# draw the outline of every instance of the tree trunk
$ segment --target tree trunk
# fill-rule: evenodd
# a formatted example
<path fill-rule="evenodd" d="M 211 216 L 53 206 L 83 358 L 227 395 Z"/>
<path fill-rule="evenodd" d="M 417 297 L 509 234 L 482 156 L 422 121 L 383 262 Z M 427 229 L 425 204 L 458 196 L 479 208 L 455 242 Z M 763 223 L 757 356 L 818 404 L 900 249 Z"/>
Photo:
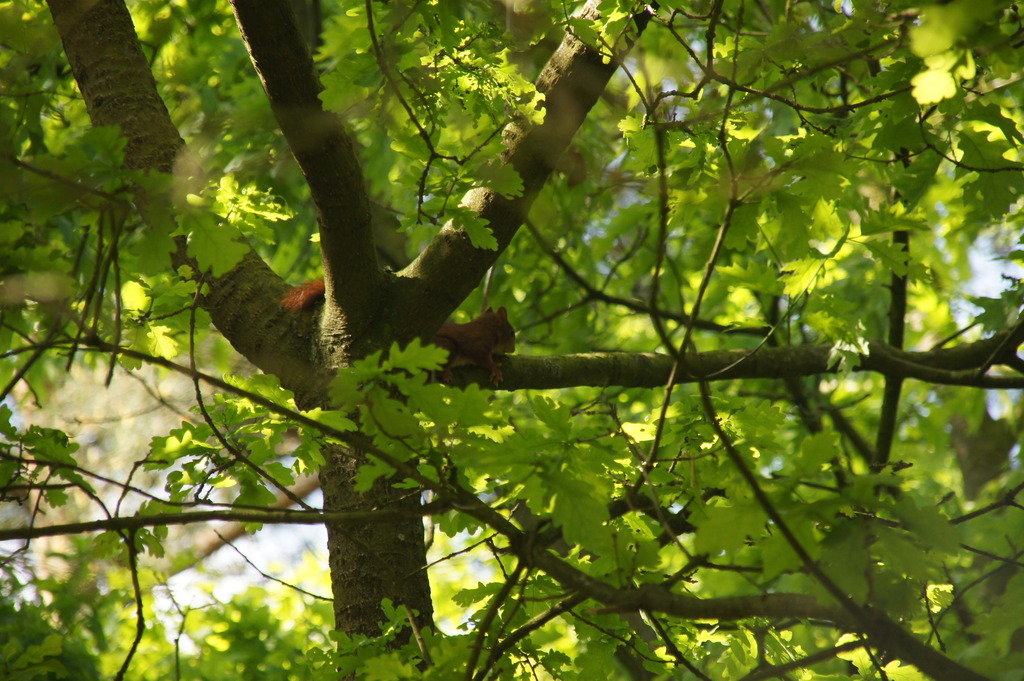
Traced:
<path fill-rule="evenodd" d="M 415 615 L 415 626 L 419 629 L 432 626 L 432 606 L 427 572 L 422 518 L 415 514 L 420 506 L 420 492 L 416 489 L 395 489 L 388 478 L 379 479 L 367 493 L 360 493 L 354 490 L 355 476 L 366 458 L 356 452 L 339 447 L 325 448 L 326 462 L 321 472 L 325 509 L 338 511 L 409 510 L 410 516 L 373 524 L 356 530 L 328 525 L 329 559 L 337 629 L 345 633 L 374 637 L 380 634 L 380 622 L 384 620 L 381 604 L 383 599 L 390 599 L 396 607 L 407 606 Z"/>
<path fill-rule="evenodd" d="M 327 447 L 321 481 L 327 510 L 379 510 L 401 508 L 410 509 L 410 517 L 373 525 L 357 533 L 328 524 L 330 562 L 337 628 L 346 633 L 379 636 L 382 598 L 413 610 L 417 627 L 431 626 L 432 610 L 425 561 L 422 519 L 415 513 L 421 503 L 417 491 L 393 489 L 384 479 L 363 495 L 353 491 L 353 479 L 363 458 L 339 448 Z M 127 139 L 124 165 L 130 168 L 172 172 L 183 143 L 156 89 L 154 78 L 143 54 L 129 12 L 122 0 L 50 0 L 49 7 L 94 126 L 118 125 Z M 253 252 L 231 272 L 217 279 L 205 279 L 211 290 L 202 300 L 219 329 L 240 352 L 267 373 L 275 373 L 305 407 L 329 405 L 324 388 L 335 370 L 305 359 L 316 332 L 307 319 L 282 314 L 273 287 L 281 282 Z M 174 257 L 185 262 L 184 243 Z"/>

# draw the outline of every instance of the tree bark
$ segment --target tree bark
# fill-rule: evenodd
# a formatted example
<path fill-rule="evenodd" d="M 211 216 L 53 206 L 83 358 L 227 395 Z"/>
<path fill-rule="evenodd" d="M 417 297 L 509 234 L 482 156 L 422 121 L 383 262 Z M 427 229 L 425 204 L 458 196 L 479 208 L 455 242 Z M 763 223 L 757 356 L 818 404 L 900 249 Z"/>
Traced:
<path fill-rule="evenodd" d="M 175 173 L 185 146 L 156 90 L 156 84 L 123 0 L 49 0 L 48 4 L 78 86 L 94 126 L 119 126 L 126 141 L 124 165 L 130 169 Z M 215 326 L 240 353 L 265 372 L 279 376 L 282 385 L 294 391 L 300 403 L 308 403 L 323 393 L 327 381 L 314 368 L 309 350 L 315 330 L 314 320 L 285 314 L 278 303 L 286 285 L 251 248 L 239 264 L 222 277 L 205 276 L 187 254 L 184 240 L 179 238 L 177 250 L 167 254 L 174 267 L 189 265 L 209 290 L 200 302 L 212 318 Z M 174 202 L 170 196 L 145 196 L 140 193 L 136 200 L 145 218 L 159 221 L 144 228 L 168 231 L 173 227 Z"/>
<path fill-rule="evenodd" d="M 143 54 L 129 13 L 122 0 L 47 0 L 74 75 L 94 126 L 120 126 L 126 141 L 125 166 L 132 169 L 150 169 L 172 173 L 178 155 L 184 144 L 156 90 L 156 83 Z M 116 44 L 118 49 L 110 49 L 110 44 Z"/>
<path fill-rule="evenodd" d="M 290 3 L 286 0 L 233 0 L 232 4 L 239 27 L 256 71 L 262 82 L 276 119 L 305 178 L 317 211 L 327 303 L 321 323 L 321 336 L 332 336 L 324 346 L 326 364 L 340 365 L 361 354 L 360 342 L 371 332 L 384 296 L 384 274 L 378 263 L 371 225 L 370 203 L 353 141 L 337 116 L 324 110 L 318 95 L 323 89 Z"/>
<path fill-rule="evenodd" d="M 118 125 L 127 139 L 125 165 L 132 169 L 174 172 L 176 160 L 184 145 L 156 89 L 156 84 L 139 44 L 130 16 L 122 0 L 52 0 L 50 9 L 94 125 Z M 251 249 L 241 263 L 221 278 L 204 277 L 211 291 L 201 300 L 215 324 L 236 349 L 264 371 L 279 376 L 283 385 L 294 390 L 299 404 L 327 406 L 326 385 L 335 368 L 318 364 L 311 350 L 319 340 L 315 321 L 310 315 L 285 314 L 278 303 L 285 285 Z M 417 626 L 428 626 L 432 613 L 425 566 L 422 521 L 416 516 L 362 526 L 347 537 L 348 527 L 328 522 L 337 625 L 347 633 L 379 634 L 380 601 L 386 597 L 417 612 Z M 361 459 L 330 447 L 324 451 L 328 462 L 321 475 L 327 509 L 359 509 L 382 510 L 419 505 L 418 495 L 395 491 L 383 482 L 363 496 L 353 491 L 351 481 Z M 190 264 L 183 242 L 179 245 L 174 264 Z M 168 197 L 150 197 L 154 201 L 169 207 Z"/>
<path fill-rule="evenodd" d="M 381 603 L 387 598 L 397 607 L 407 606 L 414 614 L 415 626 L 421 630 L 432 626 L 432 601 L 427 576 L 423 521 L 414 513 L 420 508 L 420 491 L 416 489 L 396 489 L 389 478 L 380 478 L 367 493 L 355 491 L 355 477 L 366 460 L 362 454 L 338 446 L 324 449 L 326 463 L 321 471 L 325 508 L 335 511 L 374 511 L 409 510 L 412 517 L 397 517 L 384 522 L 364 525 L 357 528 L 328 524 L 329 561 L 337 629 L 346 633 L 374 637 L 380 635 L 380 623 L 383 618 Z"/>
<path fill-rule="evenodd" d="M 685 367 L 677 367 L 673 376 L 673 357 L 664 354 L 625 352 L 593 352 L 557 356 L 509 356 L 503 360 L 504 389 L 554 389 L 583 386 L 659 387 L 665 385 L 672 375 L 675 384 L 709 381 L 752 379 L 780 379 L 839 373 L 843 368 L 833 359 L 831 345 L 800 345 L 796 346 L 714 350 L 687 354 Z M 1017 373 L 989 374 L 993 366 L 1004 366 L 1016 371 L 1016 351 L 1022 341 L 1009 331 L 1004 331 L 989 338 L 948 348 L 916 352 L 898 350 L 880 342 L 867 342 L 868 352 L 847 358 L 857 363 L 852 372 L 868 371 L 903 379 L 915 379 L 935 384 L 1012 389 L 1024 388 L 1024 378 Z M 464 368 L 455 373 L 456 384 L 473 382 L 488 385 L 488 372 L 478 368 Z"/>

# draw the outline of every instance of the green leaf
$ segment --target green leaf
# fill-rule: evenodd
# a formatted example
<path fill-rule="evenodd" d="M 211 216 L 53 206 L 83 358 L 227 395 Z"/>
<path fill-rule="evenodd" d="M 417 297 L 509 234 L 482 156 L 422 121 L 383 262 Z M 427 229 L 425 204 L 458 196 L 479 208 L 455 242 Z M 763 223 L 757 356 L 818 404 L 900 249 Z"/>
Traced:
<path fill-rule="evenodd" d="M 956 82 L 950 72 L 943 68 L 934 68 L 922 72 L 913 78 L 911 82 L 913 86 L 913 96 L 920 104 L 925 105 L 933 104 L 955 96 L 957 91 Z"/>
<path fill-rule="evenodd" d="M 836 433 L 829 428 L 816 433 L 812 434 L 802 442 L 799 455 L 796 459 L 796 469 L 802 474 L 812 475 L 826 469 L 840 454 L 841 450 Z"/>
<path fill-rule="evenodd" d="M 392 344 L 385 361 L 381 365 L 384 370 L 401 369 L 409 371 L 436 371 L 442 367 L 447 358 L 447 353 L 442 349 L 432 344 L 423 344 L 418 338 L 402 348 L 396 343 Z"/>
<path fill-rule="evenodd" d="M 178 217 L 179 226 L 188 236 L 188 254 L 196 259 L 203 271 L 210 269 L 215 276 L 222 276 L 237 265 L 248 251 L 248 246 L 240 240 L 238 232 L 220 223 L 214 215 L 208 213 L 191 211 Z"/>
<path fill-rule="evenodd" d="M 121 291 L 122 303 L 125 309 L 140 312 L 144 311 L 149 305 L 151 301 L 143 286 L 137 282 L 130 281 L 125 283 Z"/>
<path fill-rule="evenodd" d="M 364 662 L 360 675 L 368 681 L 400 681 L 404 679 L 414 679 L 418 674 L 414 666 L 401 660 L 399 656 L 394 654 L 373 657 Z"/>
<path fill-rule="evenodd" d="M 695 550 L 699 553 L 714 557 L 723 553 L 730 554 L 736 551 L 750 538 L 755 538 L 761 536 L 766 518 L 760 509 L 747 504 L 736 505 L 726 504 L 705 506 L 699 517 L 695 515 L 694 520 L 698 525 L 698 530 L 696 535 Z"/>
<path fill-rule="evenodd" d="M 583 547 L 592 547 L 600 552 L 609 552 L 612 548 L 611 535 L 605 524 L 608 520 L 607 501 L 609 489 L 606 482 L 595 476 L 579 476 L 563 474 L 548 476 L 546 483 L 553 504 L 552 515 L 557 525 L 562 529 L 563 535 L 571 544 Z"/>
<path fill-rule="evenodd" d="M 917 506 L 909 500 L 903 500 L 893 508 L 897 516 L 918 541 L 930 549 L 949 554 L 955 554 L 960 552 L 960 538 L 955 526 L 936 508 L 922 508 Z"/>
<path fill-rule="evenodd" d="M 475 213 L 471 211 L 460 211 L 460 217 L 458 223 L 459 227 L 467 233 L 473 246 L 477 248 L 488 250 L 496 250 L 499 245 L 485 219 L 481 218 Z"/>
<path fill-rule="evenodd" d="M 479 184 L 507 198 L 521 196 L 523 191 L 523 182 L 518 172 L 509 164 L 486 163 L 479 166 L 475 175 Z"/>
<path fill-rule="evenodd" d="M 161 357 L 169 359 L 176 357 L 179 351 L 179 346 L 177 341 L 174 337 L 173 332 L 168 326 L 154 324 L 147 327 L 147 349 L 149 353 L 157 357 Z"/>
<path fill-rule="evenodd" d="M 783 283 L 783 294 L 793 297 L 803 295 L 809 292 L 817 278 L 821 275 L 825 268 L 824 261 L 818 258 L 807 258 L 786 264 L 785 269 L 779 278 Z"/>

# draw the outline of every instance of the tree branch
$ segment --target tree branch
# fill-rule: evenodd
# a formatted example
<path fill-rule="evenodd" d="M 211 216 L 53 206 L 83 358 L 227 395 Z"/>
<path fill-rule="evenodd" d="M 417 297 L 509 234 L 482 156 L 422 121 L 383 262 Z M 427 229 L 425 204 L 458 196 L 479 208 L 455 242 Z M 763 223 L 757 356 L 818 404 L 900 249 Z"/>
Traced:
<path fill-rule="evenodd" d="M 545 389 L 584 386 L 658 387 L 667 383 L 673 364 L 671 356 L 651 353 L 601 352 L 555 356 L 508 356 L 503 361 L 504 389 Z M 914 379 L 936 384 L 959 385 L 983 388 L 1024 388 L 1024 376 L 994 376 L 977 373 L 998 348 L 1004 353 L 995 364 L 1009 364 L 1003 344 L 1007 331 L 988 339 L 951 348 L 919 352 L 900 351 L 880 342 L 869 342 L 869 353 L 859 356 L 859 364 L 853 371 L 868 371 L 904 379 Z M 824 345 L 799 346 L 707 351 L 687 356 L 687 366 L 676 370 L 675 383 L 759 378 L 778 379 L 840 372 L 839 367 L 830 361 L 831 347 Z M 487 385 L 488 373 L 475 367 L 457 368 L 454 373 L 456 386 L 472 382 Z"/>
<path fill-rule="evenodd" d="M 881 406 L 875 448 L 875 458 L 871 463 L 876 469 L 885 465 L 889 460 L 897 425 L 899 403 L 903 380 L 901 376 L 887 376 Z M 903 350 L 905 331 L 905 318 L 907 310 L 907 276 L 894 271 L 891 276 L 888 344 L 896 349 Z M 893 244 L 909 257 L 909 232 L 905 230 L 897 230 L 893 235 Z"/>
<path fill-rule="evenodd" d="M 241 521 L 232 521 L 230 525 L 217 531 L 207 531 L 207 535 L 196 538 L 194 550 L 188 561 L 177 565 L 173 573 L 181 572 L 194 566 L 233 541 L 249 532 Z M 314 474 L 301 479 L 288 489 L 292 494 L 300 498 L 304 498 L 320 487 L 319 475 Z M 292 504 L 292 500 L 284 494 L 278 493 L 275 497 L 275 501 L 268 506 L 269 509 L 286 509 Z"/>
<path fill-rule="evenodd" d="M 125 166 L 132 169 L 174 172 L 176 160 L 184 145 L 160 97 L 123 0 L 48 0 L 49 7 L 94 126 L 117 125 L 126 139 Z M 210 314 L 215 326 L 239 352 L 267 373 L 279 375 L 283 385 L 295 391 L 299 400 L 320 389 L 308 359 L 313 323 L 282 314 L 279 301 L 286 285 L 251 249 L 237 266 L 222 277 L 203 276 L 196 263 L 188 256 L 184 239 L 178 239 L 178 250 L 167 255 L 176 268 L 187 264 L 210 289 L 199 301 Z M 173 219 L 174 208 L 168 196 L 141 196 L 137 200 L 145 220 L 157 219 L 148 229 L 167 231 L 167 222 Z"/>
<path fill-rule="evenodd" d="M 688 619 L 711 619 L 730 620 L 757 617 L 775 618 L 793 616 L 804 618 L 829 620 L 843 626 L 863 626 L 872 646 L 888 651 L 940 681 L 987 681 L 985 677 L 959 665 L 949 658 L 917 640 L 884 615 L 870 608 L 860 608 L 856 617 L 843 608 L 824 605 L 806 594 L 772 594 L 704 599 L 674 593 L 659 584 L 645 584 L 637 588 L 618 589 L 581 571 L 549 552 L 531 552 L 529 545 L 517 546 L 512 548 L 522 558 L 542 569 L 566 587 L 585 594 L 617 611 L 644 611 L 664 613 Z"/>
<path fill-rule="evenodd" d="M 94 126 L 119 126 L 126 140 L 125 166 L 135 170 L 151 169 L 172 173 L 178 153 L 184 144 L 156 90 L 156 84 L 138 40 L 130 14 L 122 0 L 48 0 L 48 5 L 91 120 Z"/>
<path fill-rule="evenodd" d="M 171 513 L 117 517 L 100 520 L 47 526 L 0 529 L 0 541 L 14 540 L 109 531 L 136 531 L 143 528 L 222 521 L 229 522 L 273 524 L 316 524 L 337 523 L 341 525 L 355 525 L 390 522 L 396 518 L 411 515 L 400 511 L 392 510 L 341 512 L 337 511 L 253 510 L 240 510 L 236 509 L 180 513 Z M 423 506 L 423 514 L 430 512 Z"/>
<path fill-rule="evenodd" d="M 840 653 L 869 646 L 866 640 L 854 640 L 836 646 L 832 648 L 821 650 L 815 653 L 781 664 L 760 666 L 740 679 L 739 681 L 761 681 L 762 679 L 781 678 L 788 672 L 807 668 L 817 663 L 833 659 Z"/>
<path fill-rule="evenodd" d="M 344 312 L 347 333 L 357 334 L 369 325 L 381 300 L 384 275 L 378 264 L 371 226 L 370 205 L 354 143 L 337 116 L 324 110 L 318 95 L 322 88 L 306 44 L 297 26 L 291 5 L 285 0 L 233 0 L 232 4 L 239 27 L 257 73 L 262 81 L 275 116 L 309 187 L 318 216 L 328 304 Z"/>
<path fill-rule="evenodd" d="M 619 51 L 613 58 L 584 43 L 569 32 L 538 77 L 536 84 L 538 93 L 544 97 L 544 122 L 534 127 L 520 120 L 506 130 L 501 164 L 516 169 L 523 182 L 523 194 L 517 197 L 506 198 L 491 190 L 479 189 L 468 193 L 462 201 L 486 220 L 498 244 L 496 250 L 480 249 L 473 246 L 467 233 L 456 225 L 447 225 L 399 276 L 400 297 L 391 313 L 394 328 L 408 327 L 403 340 L 430 333 L 462 302 L 505 249 L 525 219 L 534 201 L 552 173 L 557 161 L 600 96 L 631 44 L 629 40 L 616 47 Z M 577 16 L 586 19 L 599 19 L 597 0 L 591 0 Z M 639 30 L 646 25 L 649 9 L 633 18 Z"/>

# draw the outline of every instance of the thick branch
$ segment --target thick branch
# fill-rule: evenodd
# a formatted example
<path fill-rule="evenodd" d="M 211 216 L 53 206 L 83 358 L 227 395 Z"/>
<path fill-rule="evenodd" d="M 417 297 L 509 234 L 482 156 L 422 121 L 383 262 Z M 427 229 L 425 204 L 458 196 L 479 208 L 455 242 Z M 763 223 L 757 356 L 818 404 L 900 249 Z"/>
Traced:
<path fill-rule="evenodd" d="M 666 384 L 673 365 L 671 356 L 651 353 L 602 352 L 547 357 L 537 356 L 508 356 L 502 362 L 505 389 L 544 389 L 585 386 L 659 387 Z M 996 364 L 1009 364 L 1013 347 L 1004 347 L 1005 332 L 988 339 L 951 348 L 920 352 L 899 351 L 881 342 L 869 342 L 869 352 L 861 356 L 855 371 L 868 371 L 903 379 L 914 379 L 936 384 L 959 385 L 987 388 L 1024 388 L 1024 376 L 992 376 L 981 373 L 978 369 L 987 368 L 994 351 L 1002 353 Z M 720 350 L 697 353 L 686 357 L 686 367 L 678 367 L 674 383 L 692 383 L 700 380 L 775 379 L 835 373 L 839 371 L 838 366 L 829 364 L 830 347 L 822 344 L 788 347 L 762 347 L 756 350 Z M 455 384 L 474 382 L 487 385 L 487 372 L 473 367 L 455 369 Z"/>
<path fill-rule="evenodd" d="M 371 227 L 370 206 L 354 144 L 338 117 L 324 110 L 318 95 L 322 88 L 306 44 L 297 26 L 291 6 L 286 0 L 232 0 L 235 16 L 255 68 L 263 84 L 273 111 L 292 152 L 309 186 L 318 215 L 324 271 L 328 300 L 344 312 L 349 334 L 356 334 L 368 325 L 380 301 L 384 277 L 377 261 Z"/>
<path fill-rule="evenodd" d="M 49 7 L 94 126 L 117 125 L 126 139 L 125 165 L 130 169 L 175 172 L 175 162 L 184 145 L 160 97 L 123 0 L 50 0 Z M 295 389 L 298 397 L 316 388 L 313 371 L 308 360 L 311 324 L 282 313 L 278 301 L 286 286 L 251 249 L 237 266 L 221 278 L 203 277 L 203 282 L 209 286 L 209 294 L 200 301 L 218 329 L 238 351 L 264 371 L 280 376 L 284 386 Z M 168 196 L 145 196 L 138 199 L 145 219 L 153 214 L 159 222 L 150 229 L 163 229 L 173 204 Z M 195 273 L 201 271 L 187 254 L 184 239 L 179 239 L 179 251 L 168 255 L 175 268 L 188 264 Z"/>
<path fill-rule="evenodd" d="M 126 140 L 125 165 L 134 170 L 152 169 L 172 173 L 177 154 L 184 145 L 156 89 L 155 81 L 143 54 L 130 15 L 122 0 L 49 0 L 48 4 L 78 86 L 83 95 L 87 110 L 94 126 L 119 126 Z"/>
<path fill-rule="evenodd" d="M 523 195 L 509 199 L 487 189 L 473 190 L 462 201 L 486 220 L 498 243 L 496 250 L 477 249 L 473 246 L 466 232 L 456 226 L 446 225 L 413 263 L 400 273 L 401 298 L 393 311 L 395 328 L 408 327 L 408 338 L 431 333 L 479 283 L 482 276 L 506 248 L 525 219 L 534 201 L 551 174 L 557 161 L 596 102 L 630 45 L 620 45 L 615 59 L 609 59 L 568 33 L 537 79 L 537 91 L 544 96 L 545 117 L 542 124 L 532 127 L 521 121 L 509 127 L 506 133 L 501 161 L 518 172 L 524 184 Z M 578 16 L 591 19 L 599 18 L 596 0 L 591 0 Z M 646 25 L 645 14 L 636 18 L 637 27 Z"/>

